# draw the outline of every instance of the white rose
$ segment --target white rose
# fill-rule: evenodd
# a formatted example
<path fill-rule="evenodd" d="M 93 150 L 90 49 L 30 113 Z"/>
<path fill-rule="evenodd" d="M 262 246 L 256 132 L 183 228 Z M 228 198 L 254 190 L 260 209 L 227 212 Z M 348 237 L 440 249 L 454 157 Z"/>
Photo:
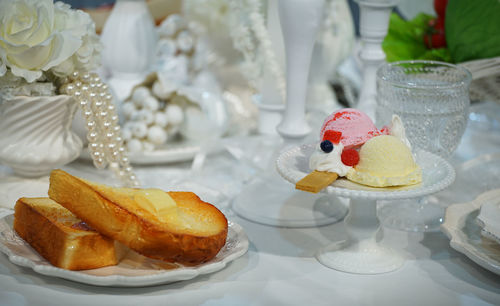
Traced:
<path fill-rule="evenodd" d="M 77 68 L 81 69 L 90 70 L 95 69 L 100 61 L 100 54 L 102 50 L 102 46 L 99 37 L 95 34 L 95 30 L 92 26 L 92 32 L 82 38 L 82 45 L 77 51 L 75 55 L 76 64 Z"/>
<path fill-rule="evenodd" d="M 90 16 L 82 11 L 76 10 L 71 10 L 70 5 L 60 2 L 55 3 L 56 17 L 56 23 L 58 28 L 63 28 L 71 31 L 73 36 L 81 38 L 81 46 L 70 58 L 53 69 L 55 74 L 61 76 L 67 75 L 76 69 L 81 70 L 94 70 L 100 61 L 100 54 L 102 47 L 99 38 L 95 32 L 95 25 Z"/>
<path fill-rule="evenodd" d="M 90 71 L 95 69 L 100 61 L 101 44 L 97 35 L 93 34 L 94 35 L 85 35 L 82 39 L 82 46 L 77 50 L 75 54 L 58 65 L 52 68 L 53 73 L 61 78 L 70 74 L 76 70 L 83 70 Z"/>
<path fill-rule="evenodd" d="M 88 32 L 95 30 L 89 15 L 81 11 L 71 10 L 69 6 L 59 2 L 54 5 L 52 0 L 0 0 L 0 57 L 6 66 L 14 75 L 25 78 L 28 82 L 32 82 L 41 77 L 44 72 L 61 64 L 59 71 L 69 70 L 69 62 L 63 63 L 75 54 L 84 44 L 84 37 L 96 34 Z M 79 57 L 76 62 L 80 64 Z M 74 59 L 71 64 L 76 64 Z M 83 50 L 83 54 L 89 53 Z"/>
<path fill-rule="evenodd" d="M 75 71 L 75 66 L 73 62 L 73 58 L 71 57 L 61 63 L 56 66 L 52 68 L 52 70 L 56 76 L 63 77 L 68 75 Z"/>

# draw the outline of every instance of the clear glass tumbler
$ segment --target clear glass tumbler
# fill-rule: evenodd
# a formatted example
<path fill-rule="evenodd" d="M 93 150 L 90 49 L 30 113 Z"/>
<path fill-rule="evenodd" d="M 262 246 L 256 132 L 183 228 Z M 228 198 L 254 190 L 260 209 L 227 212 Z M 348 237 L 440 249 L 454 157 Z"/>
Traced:
<path fill-rule="evenodd" d="M 459 66 L 442 62 L 414 60 L 416 61 L 403 61 L 384 64 L 377 70 L 377 97 L 376 122 L 378 126 L 389 123 L 393 114 L 397 114 L 401 118 L 406 130 L 406 135 L 414 149 L 422 149 L 436 154 L 446 159 L 450 157 L 456 149 L 464 133 L 468 119 L 470 101 L 469 96 L 469 87 L 471 80 L 471 75 L 469 71 Z M 379 212 L 379 216 L 385 225 L 409 231 L 425 231 L 437 229 L 443 220 L 444 208 L 434 205 L 426 205 L 431 202 L 429 197 L 418 200 L 394 203 L 387 203 Z"/>

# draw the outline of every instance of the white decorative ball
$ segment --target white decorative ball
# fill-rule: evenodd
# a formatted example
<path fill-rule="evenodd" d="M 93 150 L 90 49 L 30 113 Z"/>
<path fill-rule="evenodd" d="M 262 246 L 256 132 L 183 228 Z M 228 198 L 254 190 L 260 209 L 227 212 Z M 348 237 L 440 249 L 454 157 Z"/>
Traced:
<path fill-rule="evenodd" d="M 133 114 L 137 111 L 137 109 L 133 102 L 129 101 L 125 101 L 122 105 L 122 112 L 125 118 L 128 119 L 132 118 Z"/>
<path fill-rule="evenodd" d="M 186 30 L 182 31 L 178 35 L 176 40 L 178 49 L 186 53 L 190 51 L 193 48 L 194 44 L 194 39 L 192 35 Z"/>
<path fill-rule="evenodd" d="M 124 126 L 121 131 L 122 137 L 123 140 L 128 141 L 132 139 L 132 131 L 130 126 Z"/>
<path fill-rule="evenodd" d="M 135 121 L 141 122 L 147 124 L 145 125 L 149 125 L 154 122 L 154 115 L 152 111 L 148 109 L 141 109 L 134 114 L 133 119 Z"/>
<path fill-rule="evenodd" d="M 142 106 L 143 102 L 147 97 L 151 95 L 150 90 L 147 88 L 143 86 L 140 86 L 135 89 L 132 94 L 132 99 L 134 103 L 138 106 Z"/>
<path fill-rule="evenodd" d="M 167 139 L 167 134 L 165 130 L 162 127 L 154 125 L 149 128 L 148 131 L 147 140 L 156 145 L 160 145 L 165 143 Z"/>
<path fill-rule="evenodd" d="M 149 152 L 154 151 L 155 147 L 156 146 L 152 143 L 148 141 L 142 141 L 142 145 L 143 149 L 145 152 Z"/>
<path fill-rule="evenodd" d="M 136 152 L 140 152 L 143 150 L 143 146 L 141 141 L 138 139 L 131 139 L 131 140 L 127 142 L 127 147 L 129 151 L 129 152 L 133 153 Z"/>
<path fill-rule="evenodd" d="M 171 39 L 160 39 L 158 42 L 158 47 L 157 45 L 158 52 L 161 56 L 166 57 L 174 57 L 177 51 L 177 45 L 175 41 Z"/>
<path fill-rule="evenodd" d="M 161 37 L 170 37 L 174 36 L 177 32 L 186 27 L 186 23 L 182 17 L 177 14 L 173 14 L 169 16 L 159 25 L 158 32 L 159 33 Z"/>
<path fill-rule="evenodd" d="M 174 104 L 170 104 L 166 106 L 165 112 L 168 118 L 169 123 L 173 125 L 177 125 L 181 124 L 184 118 L 184 115 L 181 107 L 177 105 Z"/>
<path fill-rule="evenodd" d="M 158 112 L 153 116 L 155 116 L 154 123 L 159 126 L 162 127 L 166 127 L 168 124 L 168 118 L 166 114 L 162 112 Z"/>
<path fill-rule="evenodd" d="M 135 122 L 132 126 L 132 134 L 137 138 L 142 138 L 146 137 L 148 130 L 147 124 L 143 122 Z"/>
<path fill-rule="evenodd" d="M 169 98 L 173 92 L 173 88 L 166 88 L 158 81 L 157 81 L 153 83 L 152 90 L 153 94 L 157 97 L 164 100 Z"/>
<path fill-rule="evenodd" d="M 149 110 L 154 111 L 158 110 L 159 106 L 159 102 L 155 97 L 151 96 L 150 96 L 143 100 L 143 106 L 144 108 Z"/>

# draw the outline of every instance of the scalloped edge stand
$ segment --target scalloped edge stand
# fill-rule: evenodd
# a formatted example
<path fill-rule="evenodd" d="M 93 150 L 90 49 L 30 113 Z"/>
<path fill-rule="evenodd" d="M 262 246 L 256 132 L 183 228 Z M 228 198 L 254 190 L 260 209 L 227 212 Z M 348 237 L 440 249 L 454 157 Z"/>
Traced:
<path fill-rule="evenodd" d="M 444 159 L 434 154 L 423 151 L 417 151 L 417 161 L 421 165 L 425 182 L 422 186 L 417 186 L 413 189 L 384 192 L 385 191 L 375 191 L 371 188 L 363 189 L 351 189 L 345 181 L 338 181 L 326 188 L 325 193 L 350 198 L 350 212 L 343 222 L 348 236 L 346 240 L 337 241 L 317 251 L 316 257 L 319 262 L 330 268 L 345 272 L 357 274 L 377 274 L 389 272 L 396 270 L 404 264 L 405 259 L 400 252 L 381 243 L 383 233 L 377 213 L 377 201 L 384 200 L 398 200 L 424 196 L 440 191 L 449 186 L 455 180 L 455 172 L 453 167 Z M 314 149 L 314 145 L 304 145 L 292 148 L 281 153 L 276 162 L 278 171 L 283 178 L 292 183 L 299 181 L 306 174 L 302 169 L 308 168 L 304 163 L 305 159 Z"/>
<path fill-rule="evenodd" d="M 380 223 L 376 214 L 376 200 L 362 199 L 351 199 L 349 213 L 343 222 L 348 235 L 348 239 L 331 244 L 321 249 L 316 253 L 316 257 L 319 262 L 326 266 L 340 271 L 358 274 L 378 274 L 390 272 L 399 269 L 404 263 L 404 258 L 398 253 L 392 249 L 381 245 L 377 240 L 377 235 L 381 229 Z"/>

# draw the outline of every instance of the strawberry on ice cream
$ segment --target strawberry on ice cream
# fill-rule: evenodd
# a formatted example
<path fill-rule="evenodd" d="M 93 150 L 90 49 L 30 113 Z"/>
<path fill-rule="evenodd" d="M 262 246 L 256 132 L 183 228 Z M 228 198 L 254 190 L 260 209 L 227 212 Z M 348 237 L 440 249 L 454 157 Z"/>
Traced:
<path fill-rule="evenodd" d="M 346 149 L 354 148 L 363 144 L 371 138 L 379 134 L 379 132 L 370 117 L 364 113 L 356 109 L 346 108 L 337 111 L 328 116 L 325 120 L 322 126 L 320 136 L 320 140 L 334 140 L 331 142 L 338 143 L 340 141 Z M 328 139 L 333 137 L 336 138 L 340 137 L 340 139 Z"/>

